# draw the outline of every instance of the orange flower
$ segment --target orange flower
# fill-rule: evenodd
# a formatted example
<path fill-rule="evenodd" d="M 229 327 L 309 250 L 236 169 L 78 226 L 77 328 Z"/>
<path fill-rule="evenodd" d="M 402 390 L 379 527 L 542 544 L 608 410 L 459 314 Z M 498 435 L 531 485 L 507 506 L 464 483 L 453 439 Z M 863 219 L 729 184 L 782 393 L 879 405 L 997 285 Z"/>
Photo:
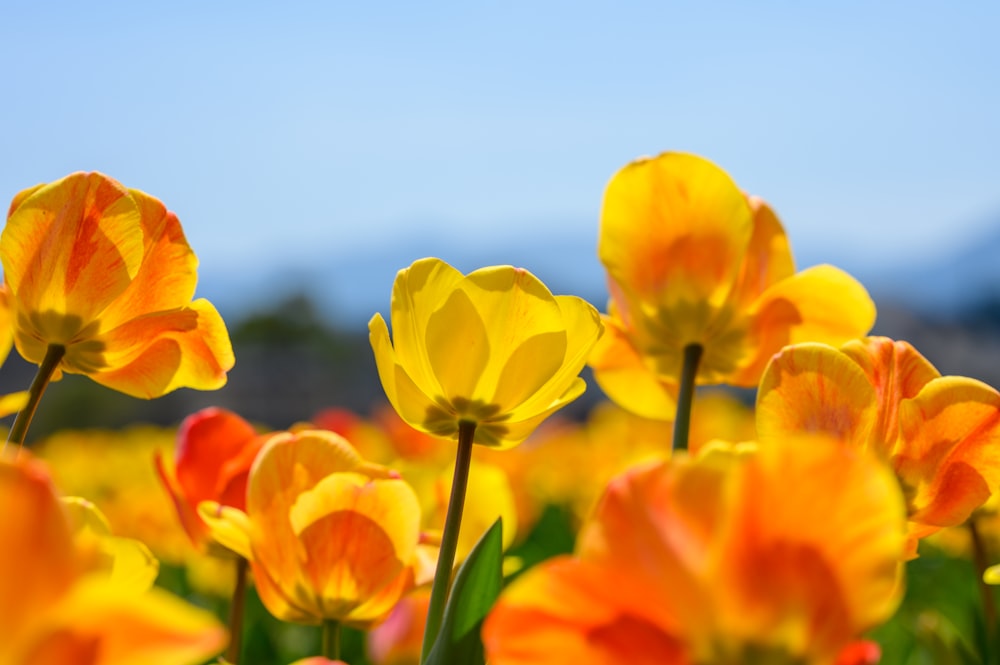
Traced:
<path fill-rule="evenodd" d="M 755 662 L 831 665 L 859 634 L 890 617 L 901 597 L 900 558 L 904 539 L 904 516 L 901 496 L 892 475 L 877 461 L 825 439 L 772 446 L 755 454 L 735 455 L 716 453 L 693 460 L 681 454 L 666 462 L 637 467 L 613 481 L 579 537 L 576 556 L 553 559 L 519 577 L 504 593 L 484 625 L 483 638 L 492 665 L 531 663 L 634 663 L 721 664 Z"/>
<path fill-rule="evenodd" d="M 0 650 L 0 662 L 9 665 L 36 665 L 40 663 L 73 663 L 77 665 L 125 665 L 138 662 L 160 665 L 202 662 L 220 650 L 224 643 L 225 632 L 212 615 L 186 604 L 159 589 L 143 590 L 117 580 L 107 571 L 106 552 L 99 547 L 87 547 L 98 542 L 91 538 L 75 536 L 43 465 L 23 454 L 19 463 L 0 462 L 0 505 L 18 508 L 0 512 Z"/>
<path fill-rule="evenodd" d="M 415 589 L 403 597 L 396 605 L 385 621 L 368 633 L 366 641 L 366 651 L 370 661 L 376 665 L 419 665 L 420 661 L 422 642 L 430 598 L 430 587 L 424 587 Z"/>
<path fill-rule="evenodd" d="M 246 512 L 212 502 L 203 502 L 198 510 L 217 541 L 250 560 L 258 593 L 268 610 L 280 620 L 311 624 L 332 620 L 364 628 L 382 619 L 412 584 L 421 513 L 413 490 L 393 473 L 364 461 L 344 439 L 329 431 L 307 430 L 295 433 L 284 432 L 270 435 L 251 469 L 247 491 Z"/>
<path fill-rule="evenodd" d="M 781 223 L 766 202 L 744 195 L 726 173 L 705 159 L 688 154 L 668 153 L 630 163 L 612 178 L 604 197 L 598 253 L 607 271 L 611 296 L 605 321 L 606 331 L 589 360 L 601 388 L 620 405 L 650 418 L 670 419 L 673 415 L 684 349 L 695 344 L 703 349 L 696 378 L 699 384 L 725 383 L 746 387 L 755 386 L 769 357 L 786 344 L 809 340 L 838 344 L 866 333 L 875 320 L 875 308 L 865 289 L 848 274 L 830 266 L 817 266 L 796 274 L 790 248 Z"/>
<path fill-rule="evenodd" d="M 212 406 L 189 416 L 182 423 L 178 432 L 174 474 L 167 469 L 158 451 L 155 456 L 156 469 L 163 484 L 170 494 L 182 525 L 195 545 L 203 548 L 209 545 L 211 540 L 208 528 L 198 515 L 198 505 L 203 501 L 213 500 L 223 505 L 245 510 L 247 481 L 250 468 L 265 439 L 259 436 L 251 425 L 234 413 Z"/>
<path fill-rule="evenodd" d="M 0 284 L 0 367 L 4 364 L 13 344 L 13 323 L 7 291 L 4 285 Z M 27 390 L 7 395 L 0 395 L 0 417 L 7 416 L 23 408 L 27 401 L 28 395 Z"/>
<path fill-rule="evenodd" d="M 909 344 L 877 336 L 850 342 L 838 349 L 820 343 L 791 346 L 775 356 L 761 380 L 757 408 L 758 431 L 762 443 L 778 440 L 790 433 L 804 430 L 829 433 L 855 448 L 868 449 L 892 466 L 905 493 L 909 517 L 909 556 L 915 556 L 917 540 L 944 527 L 962 523 L 1000 487 L 1000 459 L 994 451 L 1000 443 L 1000 393 L 984 383 L 966 377 L 944 377 Z"/>
<path fill-rule="evenodd" d="M 15 322 L 14 341 L 22 357 L 39 365 L 52 347 L 65 349 L 53 378 L 59 378 L 62 371 L 84 374 L 103 385 L 136 397 L 153 398 L 181 387 L 215 389 L 223 386 L 234 359 L 226 328 L 216 309 L 206 300 L 191 301 L 195 290 L 197 260 L 187 243 L 177 217 L 157 200 L 99 173 L 75 173 L 55 182 L 24 190 L 14 198 L 0 241 L 0 258 Z"/>

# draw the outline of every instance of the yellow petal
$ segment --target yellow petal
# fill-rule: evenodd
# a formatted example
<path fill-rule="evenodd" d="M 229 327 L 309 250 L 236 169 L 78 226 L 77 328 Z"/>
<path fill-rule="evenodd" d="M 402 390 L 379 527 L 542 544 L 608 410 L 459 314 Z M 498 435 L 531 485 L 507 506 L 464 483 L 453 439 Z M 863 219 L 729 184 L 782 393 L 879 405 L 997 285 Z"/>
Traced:
<path fill-rule="evenodd" d="M 20 391 L 13 393 L 0 396 L 0 418 L 4 417 L 17 412 L 24 408 L 28 401 L 29 395 L 29 391 Z"/>
<path fill-rule="evenodd" d="M 787 347 L 774 357 L 761 379 L 757 400 L 757 427 L 760 440 L 766 442 L 775 441 L 799 432 L 825 433 L 855 447 L 866 447 L 878 415 L 875 393 L 862 369 L 845 354 L 825 344 L 807 343 Z"/>
<path fill-rule="evenodd" d="M 195 665 L 218 653 L 226 643 L 226 631 L 211 613 L 186 603 L 156 587 L 142 594 L 92 576 L 75 587 L 48 619 L 46 632 L 33 644 L 27 646 L 21 663 L 87 663 L 91 665 L 131 665 L 136 662 L 151 665 Z"/>
<path fill-rule="evenodd" d="M 866 334 L 874 324 L 876 313 L 874 304 L 864 287 L 848 274 L 832 266 L 823 265 L 809 268 L 775 284 L 765 291 L 755 305 L 751 331 L 754 341 L 754 353 L 743 361 L 742 367 L 733 379 L 734 385 L 749 386 L 755 385 L 770 357 L 785 345 L 809 342 L 817 342 L 837 346 Z"/>
<path fill-rule="evenodd" d="M 996 585 L 1000 585 L 1000 565 L 996 565 L 987 569 L 983 575 L 983 579 L 987 584 Z"/>
<path fill-rule="evenodd" d="M 753 230 L 734 289 L 729 298 L 736 309 L 742 310 L 747 308 L 771 286 L 793 275 L 795 271 L 790 245 L 781 222 L 768 204 L 758 197 L 749 197 L 748 202 L 753 213 Z"/>
<path fill-rule="evenodd" d="M 587 362 L 594 371 L 594 378 L 606 395 L 621 407 L 646 418 L 661 420 L 673 420 L 676 409 L 677 389 L 676 382 L 668 382 L 651 371 L 645 364 L 642 357 L 616 319 L 604 317 L 604 333 L 594 347 Z"/>
<path fill-rule="evenodd" d="M 148 590 L 154 583 L 159 571 L 159 562 L 146 545 L 139 541 L 131 538 L 114 537 L 105 516 L 88 500 L 78 497 L 63 497 L 62 502 L 67 512 L 76 543 L 80 548 L 95 547 L 106 557 L 106 564 L 110 580 L 138 592 Z"/>
<path fill-rule="evenodd" d="M 714 307 L 722 304 L 729 294 L 737 275 L 752 232 L 751 210 L 743 194 L 727 174 L 708 160 L 689 154 L 665 153 L 656 157 L 634 161 L 614 175 L 604 194 L 598 252 L 612 279 L 643 300 L 655 301 L 660 307 L 672 308 L 681 302 L 705 302 Z"/>
<path fill-rule="evenodd" d="M 201 518 L 210 532 L 212 540 L 234 552 L 246 559 L 250 560 L 254 559 L 250 536 L 252 529 L 250 521 L 246 513 L 236 508 L 223 506 L 213 501 L 203 501 L 198 506 L 198 514 Z"/>

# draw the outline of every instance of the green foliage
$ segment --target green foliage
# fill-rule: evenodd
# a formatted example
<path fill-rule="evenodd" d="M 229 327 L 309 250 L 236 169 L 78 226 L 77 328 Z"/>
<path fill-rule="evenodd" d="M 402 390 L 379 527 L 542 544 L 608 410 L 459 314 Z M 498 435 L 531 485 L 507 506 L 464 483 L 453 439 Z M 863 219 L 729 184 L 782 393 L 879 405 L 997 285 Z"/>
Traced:
<path fill-rule="evenodd" d="M 499 518 L 480 539 L 457 573 L 445 609 L 442 626 L 434 645 L 424 665 L 480 665 L 485 662 L 483 646 L 480 635 L 481 626 L 499 594 L 502 584 L 502 524 Z"/>

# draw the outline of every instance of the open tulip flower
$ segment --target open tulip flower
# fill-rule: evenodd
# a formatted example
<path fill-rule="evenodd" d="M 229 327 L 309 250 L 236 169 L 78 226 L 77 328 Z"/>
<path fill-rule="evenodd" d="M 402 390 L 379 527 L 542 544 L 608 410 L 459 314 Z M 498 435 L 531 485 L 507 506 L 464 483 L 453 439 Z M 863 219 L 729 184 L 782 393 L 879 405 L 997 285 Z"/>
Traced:
<path fill-rule="evenodd" d="M 110 538 L 99 514 L 79 502 L 63 505 L 55 493 L 44 465 L 24 454 L 18 462 L 0 462 L 0 549 L 0 661 L 6 665 L 37 665 L 41 663 L 71 663 L 75 665 L 176 665 L 201 663 L 222 649 L 226 633 L 210 613 L 190 606 L 160 589 L 150 588 L 148 551 L 137 544 Z"/>
<path fill-rule="evenodd" d="M 475 424 L 475 443 L 497 447 L 510 447 L 522 441 L 549 415 L 578 397 L 586 388 L 578 375 L 602 330 L 598 312 L 582 299 L 571 296 L 555 296 L 530 272 L 509 266 L 488 267 L 463 275 L 442 260 L 427 257 L 398 272 L 394 283 L 391 305 L 392 340 L 385 319 L 376 313 L 369 323 L 370 337 L 382 385 L 391 404 L 405 421 L 418 430 L 444 438 L 458 439 L 460 422 Z"/>
<path fill-rule="evenodd" d="M 181 387 L 216 389 L 222 386 L 235 360 L 226 328 L 216 309 L 206 299 L 192 300 L 195 289 L 197 259 L 187 243 L 177 217 L 158 200 L 99 173 L 75 173 L 55 182 L 24 190 L 14 198 L 0 241 L 0 251 L 7 294 L 14 317 L 14 341 L 20 354 L 31 363 L 49 367 L 55 380 L 64 372 L 84 374 L 107 387 L 141 398 L 157 397 Z"/>
<path fill-rule="evenodd" d="M 740 455 L 718 452 L 692 459 L 681 453 L 668 461 L 642 465 L 613 480 L 579 536 L 575 555 L 553 558 L 525 573 L 503 592 L 484 625 L 483 637 L 490 665 L 633 663 L 643 665 L 733 665 L 739 663 L 772 663 L 778 665 L 832 665 L 838 658 L 863 632 L 890 618 L 902 596 L 900 557 L 904 546 L 905 516 L 902 497 L 891 472 L 873 457 L 826 439 L 795 441 Z"/>
<path fill-rule="evenodd" d="M 265 436 L 259 436 L 253 427 L 236 413 L 211 406 L 185 418 L 178 431 L 174 470 L 170 471 L 158 452 L 155 457 L 157 471 L 162 482 L 173 500 L 180 522 L 194 544 L 203 549 L 211 545 L 210 531 L 198 515 L 198 505 L 203 501 L 214 501 L 243 510 L 246 504 L 246 488 L 250 468 L 265 440 Z"/>
<path fill-rule="evenodd" d="M 217 541 L 249 560 L 258 592 L 267 609 L 280 620 L 309 624 L 337 622 L 364 628 L 380 621 L 413 584 L 415 557 L 419 536 L 420 511 L 415 492 L 392 472 L 364 461 L 342 437 L 329 431 L 306 430 L 295 433 L 272 433 L 252 466 L 247 489 L 246 512 L 214 502 L 203 502 L 198 509 Z"/>
<path fill-rule="evenodd" d="M 1000 456 L 995 452 L 1000 444 L 1000 392 L 981 382 L 967 377 L 943 376 L 909 344 L 882 337 L 872 337 L 849 342 L 838 349 L 821 343 L 790 346 L 774 357 L 761 380 L 757 405 L 758 430 L 762 445 L 801 430 L 824 432 L 841 439 L 846 445 L 870 450 L 893 467 L 906 496 L 910 525 L 909 556 L 915 556 L 917 540 L 942 528 L 962 523 L 1000 487 Z"/>
<path fill-rule="evenodd" d="M 796 273 L 788 239 L 775 213 L 761 199 L 746 196 L 723 170 L 704 158 L 682 153 L 668 153 L 630 163 L 613 177 L 604 196 L 598 251 L 607 272 L 611 297 L 605 319 L 606 331 L 589 361 L 600 387 L 623 407 L 650 418 L 673 419 L 684 356 L 695 350 L 696 383 L 755 387 L 769 357 L 787 344 L 810 340 L 838 344 L 867 333 L 875 320 L 875 308 L 865 289 L 845 272 L 830 266 L 818 266 Z"/>

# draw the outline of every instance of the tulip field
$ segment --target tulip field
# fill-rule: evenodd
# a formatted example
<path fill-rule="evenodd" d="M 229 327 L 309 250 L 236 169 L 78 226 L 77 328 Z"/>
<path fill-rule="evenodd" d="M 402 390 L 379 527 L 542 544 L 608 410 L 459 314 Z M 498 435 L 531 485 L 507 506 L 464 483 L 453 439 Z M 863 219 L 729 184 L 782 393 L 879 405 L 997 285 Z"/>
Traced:
<path fill-rule="evenodd" d="M 274 429 L 240 408 L 201 408 L 174 425 L 62 430 L 35 436 L 47 387 L 69 373 L 137 399 L 155 399 L 177 390 L 213 391 L 225 385 L 240 356 L 216 307 L 196 294 L 198 260 L 169 204 L 100 173 L 76 173 L 14 193 L 0 241 L 0 360 L 15 353 L 37 369 L 31 384 L 0 398 L 8 433 L 0 461 L 0 665 L 331 665 L 935 665 L 1000 663 L 1000 624 L 995 587 L 1000 580 L 1000 391 L 974 378 L 944 375 L 909 341 L 871 335 L 879 307 L 861 282 L 832 264 L 798 268 L 775 203 L 744 192 L 721 167 L 698 155 L 671 152 L 632 161 L 610 176 L 593 234 L 611 297 L 602 304 L 552 291 L 527 269 L 505 264 L 463 272 L 432 256 L 402 267 L 368 325 L 371 353 L 385 400 L 365 414 L 333 403 Z M 562 410 L 587 391 L 604 394 L 581 421 Z"/>

